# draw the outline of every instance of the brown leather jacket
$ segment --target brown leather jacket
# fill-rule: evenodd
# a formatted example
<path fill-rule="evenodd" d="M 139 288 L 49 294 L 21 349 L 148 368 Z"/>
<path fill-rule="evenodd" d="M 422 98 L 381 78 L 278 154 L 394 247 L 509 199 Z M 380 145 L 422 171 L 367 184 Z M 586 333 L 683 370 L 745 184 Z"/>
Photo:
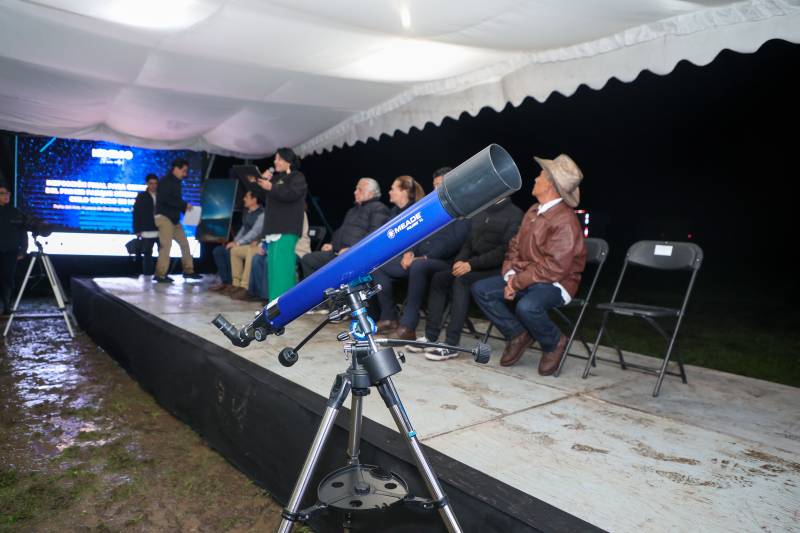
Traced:
<path fill-rule="evenodd" d="M 503 275 L 511 269 L 516 272 L 511 285 L 516 290 L 522 290 L 534 283 L 560 283 L 572 297 L 576 294 L 585 265 L 586 251 L 581 228 L 574 211 L 562 201 L 549 209 L 543 215 L 538 214 L 539 203 L 532 206 L 525 215 L 518 232 L 509 244 L 502 268 Z"/>

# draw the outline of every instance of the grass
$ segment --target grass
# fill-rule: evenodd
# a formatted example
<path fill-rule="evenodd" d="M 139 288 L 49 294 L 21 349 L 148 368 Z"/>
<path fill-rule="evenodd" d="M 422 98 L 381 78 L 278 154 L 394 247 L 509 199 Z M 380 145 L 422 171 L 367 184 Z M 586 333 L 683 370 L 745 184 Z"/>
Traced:
<path fill-rule="evenodd" d="M 744 295 L 715 293 L 698 290 L 693 296 L 679 332 L 676 347 L 681 353 L 684 363 L 793 386 L 800 387 L 800 331 L 790 324 L 797 322 L 798 312 L 791 306 L 761 297 L 749 300 Z M 666 352 L 667 342 L 643 320 L 630 317 L 610 316 L 608 326 L 615 342 L 624 350 L 660 357 Z M 641 290 L 637 291 L 638 301 L 680 307 L 680 302 L 668 293 L 656 290 Z M 580 332 L 586 341 L 593 342 L 602 321 L 602 312 L 593 309 L 588 311 Z M 610 289 L 596 290 L 595 302 L 609 301 L 611 294 Z M 626 301 L 624 292 L 618 300 Z M 607 338 L 600 344 L 608 344 Z"/>
<path fill-rule="evenodd" d="M 756 291 L 726 283 L 720 279 L 704 280 L 702 271 L 689 303 L 677 340 L 676 349 L 681 353 L 684 363 L 793 386 L 800 387 L 800 312 L 793 306 L 789 298 L 781 299 L 785 291 Z M 641 319 L 611 315 L 607 326 L 615 342 L 622 350 L 662 357 L 667 347 L 666 341 Z M 669 279 L 664 283 L 642 275 L 626 280 L 616 301 L 627 301 L 679 308 L 688 277 Z M 588 343 L 595 340 L 603 314 L 590 305 L 579 333 Z M 610 300 L 616 279 L 601 278 L 592 298 L 593 303 L 606 302 Z M 471 316 L 483 316 L 474 303 L 470 312 Z M 606 336 L 600 344 L 610 345 Z"/>
<path fill-rule="evenodd" d="M 29 520 L 44 513 L 57 512 L 70 508 L 83 491 L 89 490 L 94 486 L 95 474 L 79 468 L 70 468 L 64 472 L 56 474 L 46 474 L 35 472 L 20 475 L 14 470 L 4 470 L 0 472 L 0 530 L 11 528 L 21 521 Z"/>

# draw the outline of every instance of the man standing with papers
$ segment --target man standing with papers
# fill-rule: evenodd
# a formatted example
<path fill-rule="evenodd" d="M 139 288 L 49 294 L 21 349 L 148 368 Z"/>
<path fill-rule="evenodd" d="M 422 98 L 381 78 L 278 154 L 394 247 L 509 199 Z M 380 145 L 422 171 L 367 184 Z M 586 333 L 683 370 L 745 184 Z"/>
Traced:
<path fill-rule="evenodd" d="M 191 279 L 202 279 L 201 275 L 195 273 L 193 262 L 187 238 L 180 222 L 180 212 L 187 213 L 193 209 L 192 205 L 184 201 L 182 197 L 182 181 L 188 174 L 189 163 L 184 159 L 177 159 L 172 163 L 170 172 L 159 181 L 158 192 L 155 210 L 155 222 L 158 229 L 160 246 L 158 259 L 155 272 L 154 280 L 163 283 L 173 282 L 167 275 L 172 240 L 178 242 L 181 252 L 184 278 Z"/>

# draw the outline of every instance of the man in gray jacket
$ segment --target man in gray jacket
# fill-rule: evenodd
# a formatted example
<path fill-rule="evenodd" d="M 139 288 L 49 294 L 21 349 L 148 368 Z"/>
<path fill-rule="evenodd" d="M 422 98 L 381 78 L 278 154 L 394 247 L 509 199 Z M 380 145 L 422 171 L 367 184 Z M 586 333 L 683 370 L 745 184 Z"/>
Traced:
<path fill-rule="evenodd" d="M 380 186 L 374 179 L 365 177 L 359 180 L 354 191 L 355 204 L 346 214 L 342 225 L 334 232 L 331 243 L 324 244 L 320 251 L 310 253 L 304 256 L 301 261 L 304 276 L 307 277 L 355 244 L 364 237 L 384 224 L 389 219 L 389 211 L 386 205 L 380 202 Z"/>
<path fill-rule="evenodd" d="M 211 290 L 218 290 L 229 289 L 231 296 L 235 297 L 246 295 L 253 255 L 257 253 L 260 241 L 263 237 L 264 208 L 259 205 L 259 199 L 249 190 L 243 197 L 244 209 L 241 227 L 233 239 L 224 246 L 220 246 L 214 249 L 213 254 L 221 280 L 220 284 L 211 287 Z"/>

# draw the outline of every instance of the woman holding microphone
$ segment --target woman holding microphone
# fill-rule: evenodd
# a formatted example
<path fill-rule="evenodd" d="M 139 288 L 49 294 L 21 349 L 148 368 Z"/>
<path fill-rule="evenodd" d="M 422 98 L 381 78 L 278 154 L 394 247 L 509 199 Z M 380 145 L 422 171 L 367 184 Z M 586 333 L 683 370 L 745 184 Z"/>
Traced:
<path fill-rule="evenodd" d="M 301 161 L 290 148 L 279 148 L 274 156 L 274 167 L 262 173 L 251 190 L 265 201 L 264 233 L 267 244 L 267 284 L 270 300 L 278 297 L 296 284 L 296 267 L 295 246 L 302 233 L 307 185 L 305 175 L 298 170 Z"/>

